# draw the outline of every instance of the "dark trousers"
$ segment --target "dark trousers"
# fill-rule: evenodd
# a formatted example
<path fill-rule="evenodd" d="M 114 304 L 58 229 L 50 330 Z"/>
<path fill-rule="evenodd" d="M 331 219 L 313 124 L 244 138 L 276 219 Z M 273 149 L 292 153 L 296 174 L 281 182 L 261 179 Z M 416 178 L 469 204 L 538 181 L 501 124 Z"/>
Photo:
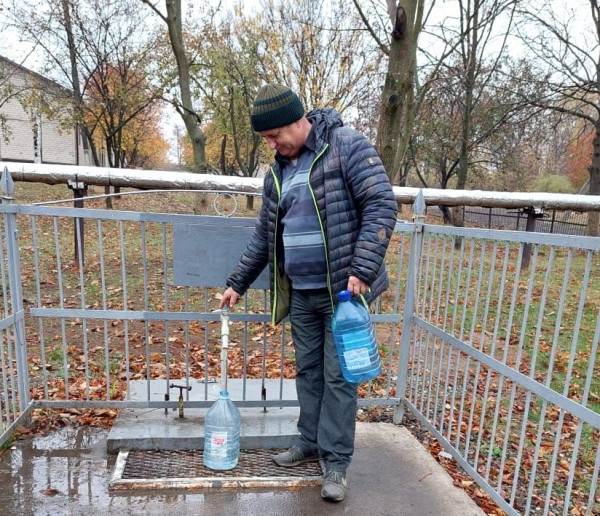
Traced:
<path fill-rule="evenodd" d="M 331 329 L 332 308 L 330 296 L 327 289 L 317 290 L 292 290 L 290 312 L 290 318 L 296 355 L 296 386 L 300 407 L 298 426 L 300 434 L 296 445 L 307 451 L 318 451 L 328 470 L 345 470 L 350 463 L 354 448 L 356 409 L 357 411 L 357 384 L 349 383 L 344 380 Z"/>

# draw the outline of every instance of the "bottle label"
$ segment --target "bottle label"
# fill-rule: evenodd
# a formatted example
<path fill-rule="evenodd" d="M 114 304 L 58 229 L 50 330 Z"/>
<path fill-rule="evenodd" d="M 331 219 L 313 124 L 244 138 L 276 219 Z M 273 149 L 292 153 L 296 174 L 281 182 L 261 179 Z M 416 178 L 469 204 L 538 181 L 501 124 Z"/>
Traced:
<path fill-rule="evenodd" d="M 344 352 L 344 357 L 346 364 L 347 369 L 351 371 L 364 368 L 370 366 L 370 357 L 367 348 L 359 348 L 357 349 L 352 349 Z"/>
<path fill-rule="evenodd" d="M 227 446 L 228 436 L 227 432 L 212 432 L 210 436 L 210 452 L 213 457 L 227 457 Z"/>

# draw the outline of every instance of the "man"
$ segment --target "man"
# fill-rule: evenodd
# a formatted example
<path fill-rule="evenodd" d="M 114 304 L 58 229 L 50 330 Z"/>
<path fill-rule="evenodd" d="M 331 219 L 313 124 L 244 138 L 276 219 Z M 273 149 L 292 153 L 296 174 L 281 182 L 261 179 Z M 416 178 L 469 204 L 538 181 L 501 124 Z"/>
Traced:
<path fill-rule="evenodd" d="M 313 110 L 306 115 L 299 97 L 287 87 L 269 84 L 261 88 L 254 102 L 251 117 L 252 126 L 276 153 L 275 160 L 265 178 L 261 206 L 256 226 L 246 249 L 228 280 L 220 305 L 232 308 L 268 263 L 270 271 L 271 297 L 273 324 L 278 324 L 289 312 L 296 355 L 296 385 L 300 408 L 298 424 L 299 435 L 293 447 L 273 458 L 279 466 L 292 467 L 305 462 L 322 459 L 325 467 L 321 497 L 330 501 L 344 500 L 346 488 L 346 472 L 354 450 L 357 385 L 344 381 L 331 330 L 331 320 L 338 291 L 346 289 L 356 295 L 361 294 L 370 302 L 387 288 L 389 282 L 384 263 L 384 257 L 396 221 L 397 205 L 390 183 L 376 151 L 364 136 L 344 126 L 338 113 L 332 109 Z"/>

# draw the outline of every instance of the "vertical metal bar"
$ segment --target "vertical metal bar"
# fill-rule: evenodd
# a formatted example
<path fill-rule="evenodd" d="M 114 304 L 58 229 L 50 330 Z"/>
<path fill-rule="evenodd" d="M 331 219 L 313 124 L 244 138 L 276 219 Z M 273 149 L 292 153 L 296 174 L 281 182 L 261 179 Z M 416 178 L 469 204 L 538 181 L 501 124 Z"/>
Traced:
<path fill-rule="evenodd" d="M 456 336 L 456 330 L 455 326 L 456 322 L 456 317 L 459 305 L 458 300 L 460 295 L 463 267 L 465 244 L 465 238 L 460 238 L 460 251 L 458 263 L 458 267 L 456 283 L 455 295 L 454 300 L 454 306 L 452 318 L 451 329 L 451 334 Z"/>
<path fill-rule="evenodd" d="M 263 321 L 262 330 L 263 328 L 262 343 L 263 354 L 262 357 L 262 364 L 261 387 L 261 399 L 266 399 L 266 386 L 265 382 L 266 374 L 266 361 L 267 349 L 266 345 L 267 341 L 267 323 Z M 263 290 L 263 300 L 264 312 L 267 313 L 267 300 L 268 296 L 266 290 Z M 246 386 L 246 379 L 244 379 L 244 393 Z M 266 413 L 266 407 L 263 407 L 263 409 Z"/>
<path fill-rule="evenodd" d="M 162 233 L 163 255 L 163 281 L 164 303 L 164 312 L 170 312 L 169 299 L 168 263 L 167 242 L 166 223 L 162 221 L 161 225 Z M 171 363 L 170 336 L 170 329 L 169 320 L 164 320 L 165 334 L 165 352 L 166 372 L 165 374 L 166 378 L 165 387 L 167 396 L 169 394 L 171 373 L 170 369 Z"/>
<path fill-rule="evenodd" d="M 243 358 L 242 375 L 244 383 L 242 394 L 245 400 L 246 393 L 245 388 L 246 384 L 248 364 L 247 365 L 248 357 L 248 348 L 249 336 L 248 321 L 244 321 L 243 326 Z M 244 296 L 244 313 L 248 313 L 248 296 Z M 263 301 L 263 310 L 267 313 L 266 301 Z"/>
<path fill-rule="evenodd" d="M 12 421 L 12 414 L 16 415 L 17 410 L 15 396 L 17 393 L 14 383 L 14 374 L 12 366 L 11 337 L 8 327 L 0 333 L 0 357 L 2 373 L 3 396 L 6 420 L 6 427 L 9 427 Z M 8 294 L 7 285 L 4 239 L 8 236 L 0 234 L 0 268 L 2 287 L 2 296 L 3 314 L 5 318 L 10 316 L 9 298 Z M 3 218 L 4 223 L 7 219 Z"/>
<path fill-rule="evenodd" d="M 143 284 L 144 310 L 149 311 L 148 275 L 146 239 L 146 225 L 145 221 L 141 221 L 142 252 Z M 150 362 L 151 358 L 150 345 L 149 322 L 144 320 L 145 343 L 146 357 L 146 381 L 147 401 L 150 401 L 151 397 L 151 390 L 150 386 L 151 378 L 151 373 Z"/>
<path fill-rule="evenodd" d="M 428 357 L 431 339 L 431 335 L 428 331 L 424 346 L 421 347 L 422 339 L 420 339 L 420 347 L 417 377 L 421 379 L 420 396 L 415 398 L 415 404 L 422 413 L 423 411 L 424 398 L 426 390 Z M 427 300 L 427 286 L 429 282 L 431 260 L 432 256 L 431 249 L 431 244 L 434 237 L 431 233 L 427 238 L 427 249 L 424 255 L 426 263 L 425 270 L 422 280 L 423 290 L 421 300 L 422 298 L 421 319 L 427 320 L 426 316 Z M 432 271 L 431 275 L 432 279 L 436 276 Z M 432 285 L 429 286 L 431 291 Z M 431 293 L 430 298 L 431 301 Z"/>
<path fill-rule="evenodd" d="M 31 214 L 31 224 L 33 251 L 35 276 L 36 280 L 36 307 L 42 307 L 41 287 L 39 257 L 39 250 L 37 238 L 37 233 L 36 216 Z M 40 353 L 41 367 L 43 379 L 44 399 L 48 400 L 48 373 L 46 361 L 46 356 L 44 330 L 44 325 L 41 316 L 38 320 L 38 330 L 40 345 Z"/>
<path fill-rule="evenodd" d="M 100 271 L 102 295 L 102 305 L 104 310 L 107 310 L 107 292 L 105 262 L 103 238 L 103 229 L 102 220 L 98 219 L 97 223 L 98 231 L 98 248 L 100 263 Z M 108 329 L 108 321 L 105 316 L 103 319 L 103 340 L 104 344 L 106 388 L 106 399 L 110 400 L 111 387 L 110 370 L 109 344 L 110 340 Z"/>
<path fill-rule="evenodd" d="M 53 226 L 57 268 L 59 297 L 59 308 L 64 310 L 64 296 L 63 275 L 59 240 L 58 221 L 56 215 L 53 219 Z M 65 388 L 65 399 L 69 400 L 69 382 L 67 356 L 67 342 L 65 322 L 64 317 L 61 317 L 62 348 L 63 356 L 63 369 Z"/>
<path fill-rule="evenodd" d="M 10 414 L 12 405 L 12 414 L 17 415 L 17 406 L 18 386 L 15 388 L 15 372 L 13 366 L 13 340 L 10 328 L 6 328 L 3 332 L 2 339 L 2 352 L 3 372 L 5 372 L 4 388 L 7 395 L 7 401 L 6 403 L 7 413 Z M 0 259 L 0 264 L 2 280 L 2 289 L 3 311 L 4 318 L 10 317 L 12 310 L 12 306 L 10 300 L 9 279 L 7 275 L 8 270 L 7 263 L 8 258 L 5 259 L 5 248 L 4 243 L 9 237 L 6 231 L 6 213 L 3 217 L 4 227 L 4 234 L 0 241 L 1 248 Z M 6 351 L 4 348 L 4 343 L 6 343 Z M 11 419 L 9 416 L 9 423 Z"/>
<path fill-rule="evenodd" d="M 205 392 L 204 391 L 205 398 L 203 399 L 208 400 L 209 367 L 209 340 L 210 332 L 209 323 L 205 321 L 204 330 L 204 364 Z M 208 311 L 209 307 L 209 291 L 206 287 L 203 290 L 204 295 L 204 299 L 205 311 Z"/>
<path fill-rule="evenodd" d="M 437 338 L 434 337 L 431 352 L 431 359 L 429 367 L 429 378 L 427 392 L 427 404 L 426 409 L 422 411 L 426 416 L 427 419 L 429 419 L 431 403 L 432 389 L 435 374 L 434 373 L 437 354 L 436 349 L 436 344 Z M 429 322 L 434 325 L 437 324 L 437 317 L 433 320 L 434 312 L 435 283 L 435 280 L 437 272 L 438 254 L 440 246 L 440 236 L 436 233 L 436 240 L 434 262 L 434 270 L 432 273 L 432 278 L 430 292 Z M 440 259 L 443 267 L 443 243 L 442 246 L 442 256 Z M 435 312 L 437 314 L 440 307 L 436 305 Z M 430 335 L 428 335 L 429 340 Z"/>
<path fill-rule="evenodd" d="M 90 395 L 89 356 L 87 330 L 87 318 L 82 318 L 82 324 L 84 359 L 85 381 L 85 387 L 86 399 L 90 400 Z M 85 291 L 85 286 L 83 258 L 83 243 L 79 242 L 80 245 L 77 246 L 78 252 L 78 265 L 79 273 L 80 291 L 81 309 L 86 310 Z M 80 235 L 79 226 L 81 222 L 80 218 L 75 218 L 76 232 L 76 239 Z"/>
<path fill-rule="evenodd" d="M 123 310 L 126 311 L 129 309 L 128 301 L 127 280 L 126 257 L 124 237 L 124 228 L 123 221 L 119 219 L 119 234 L 121 258 L 121 275 L 123 299 Z M 129 400 L 131 396 L 130 359 L 129 338 L 129 322 L 126 318 L 124 321 L 124 335 L 126 379 L 126 398 Z"/>
<path fill-rule="evenodd" d="M 419 330 L 415 327 L 414 331 L 413 344 L 410 348 L 409 353 L 410 358 L 409 363 L 411 364 L 409 389 L 408 390 L 408 396 L 410 400 L 415 400 L 418 388 L 418 381 L 419 381 L 417 372 L 418 366 L 418 360 L 417 356 L 420 351 L 420 346 L 417 345 L 418 335 Z M 420 279 L 422 274 L 421 272 L 423 268 L 422 264 L 424 253 L 421 252 L 419 258 L 419 262 L 415 264 L 416 269 L 415 274 L 415 289 L 416 295 L 414 313 L 418 315 L 418 310 L 417 301 L 420 297 L 421 282 Z M 411 247 L 414 237 L 414 228 L 413 231 L 411 241 Z M 410 263 L 410 251 L 409 249 L 409 265 Z M 405 284 L 405 289 L 408 287 Z M 407 284 L 408 282 L 408 275 L 407 277 Z"/>
<path fill-rule="evenodd" d="M 189 322 L 187 319 L 184 323 L 184 331 L 185 353 L 185 376 L 186 396 L 186 400 L 189 400 L 189 394 L 190 396 L 189 388 L 191 375 L 190 366 L 190 345 L 189 326 Z M 189 299 L 189 287 L 185 285 L 184 290 L 184 308 L 185 312 L 190 312 Z"/>
<path fill-rule="evenodd" d="M 404 402 L 406 394 L 406 390 L 409 352 L 410 348 L 412 323 L 415 310 L 415 291 L 416 283 L 417 265 L 421 260 L 423 237 L 425 203 L 422 190 L 420 190 L 415 200 L 413 207 L 413 211 L 415 218 L 414 231 L 408 270 L 405 298 L 401 344 L 398 368 L 398 395 Z M 404 403 L 400 403 L 396 409 L 393 418 L 394 422 L 399 423 L 403 418 L 405 408 Z"/>
<path fill-rule="evenodd" d="M 471 276 L 473 268 L 473 263 L 475 246 L 475 242 L 473 238 L 469 238 L 470 246 L 470 250 L 468 263 L 467 270 L 467 277 L 465 283 L 465 291 L 463 305 L 463 311 L 458 338 L 462 341 L 466 319 L 469 297 L 470 292 Z"/>
<path fill-rule="evenodd" d="M 282 323 L 282 327 L 281 344 L 284 348 L 287 341 L 287 328 L 288 324 Z M 283 388 L 284 376 L 282 372 L 280 379 L 279 386 L 279 400 L 283 400 Z M 284 363 L 282 360 L 282 368 L 284 368 Z"/>
<path fill-rule="evenodd" d="M 427 252 L 421 252 L 420 261 L 418 265 L 418 269 L 415 310 L 414 313 L 425 320 L 426 300 L 426 294 L 427 280 L 430 252 L 429 253 L 431 239 L 427 237 Z M 411 397 L 414 401 L 414 405 L 418 405 L 417 401 L 419 397 L 420 385 L 421 381 L 424 381 L 422 371 L 423 357 L 422 359 L 424 345 L 422 335 L 420 333 L 417 346 L 416 340 L 413 349 L 413 359 L 412 363 L 413 383 L 414 391 Z M 422 246 L 425 247 L 425 235 L 423 235 Z"/>

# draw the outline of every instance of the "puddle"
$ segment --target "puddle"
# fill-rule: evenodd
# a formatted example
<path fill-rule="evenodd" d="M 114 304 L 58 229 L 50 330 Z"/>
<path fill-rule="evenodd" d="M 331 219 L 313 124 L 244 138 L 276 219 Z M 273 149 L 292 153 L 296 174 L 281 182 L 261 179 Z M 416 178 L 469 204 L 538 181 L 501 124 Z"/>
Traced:
<path fill-rule="evenodd" d="M 90 428 L 65 428 L 44 437 L 29 438 L 15 441 L 11 449 L 6 451 L 0 459 L 0 485 L 2 504 L 1 512 L 5 514 L 72 514 L 66 506 L 71 498 L 84 505 L 93 506 L 97 503 L 98 494 L 104 489 L 105 478 L 115 459 L 106 455 L 106 438 L 109 431 Z"/>
<path fill-rule="evenodd" d="M 0 458 L 0 515 L 68 516 L 105 514 L 109 512 L 110 516 L 131 515 L 197 515 L 274 514 L 289 515 L 304 514 L 301 489 L 272 491 L 268 489 L 249 492 L 237 492 L 217 490 L 198 492 L 150 490 L 120 493 L 108 492 L 117 456 L 107 454 L 106 445 L 108 430 L 82 427 L 62 429 L 47 436 L 18 440 Z M 315 501 L 320 503 L 319 490 L 313 488 Z M 275 512 L 270 512 L 266 507 L 272 508 Z"/>

